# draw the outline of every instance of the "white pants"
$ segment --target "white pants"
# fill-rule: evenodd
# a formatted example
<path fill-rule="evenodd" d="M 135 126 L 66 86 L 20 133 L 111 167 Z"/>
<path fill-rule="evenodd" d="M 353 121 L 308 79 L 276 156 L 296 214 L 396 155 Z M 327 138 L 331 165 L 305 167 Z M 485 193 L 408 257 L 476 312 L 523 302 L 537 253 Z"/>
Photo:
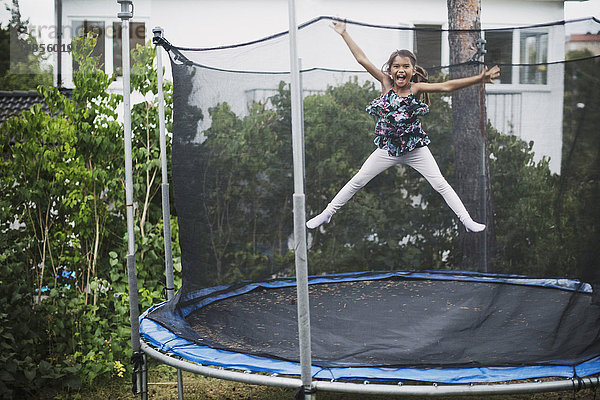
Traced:
<path fill-rule="evenodd" d="M 407 165 L 413 168 L 426 178 L 433 188 L 442 195 L 448 205 L 458 217 L 462 223 L 470 218 L 469 213 L 456 193 L 442 175 L 440 170 L 434 158 L 427 146 L 417 148 L 398 157 L 390 156 L 386 150 L 378 148 L 371 154 L 362 166 L 358 173 L 342 188 L 332 200 L 325 209 L 329 214 L 333 214 L 347 202 L 354 194 L 368 183 L 374 177 L 385 170 L 400 163 Z"/>

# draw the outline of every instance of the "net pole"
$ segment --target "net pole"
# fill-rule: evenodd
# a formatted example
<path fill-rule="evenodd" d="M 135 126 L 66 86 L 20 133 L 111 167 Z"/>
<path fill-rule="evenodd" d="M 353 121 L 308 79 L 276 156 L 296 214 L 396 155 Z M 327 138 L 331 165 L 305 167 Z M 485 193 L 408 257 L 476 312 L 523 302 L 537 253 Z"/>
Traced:
<path fill-rule="evenodd" d="M 488 226 L 487 215 L 487 195 L 486 191 L 487 187 L 486 180 L 486 144 L 485 131 L 483 131 L 482 143 L 481 148 L 481 178 L 480 176 L 482 193 L 481 198 L 481 207 L 483 211 L 482 223 Z M 488 232 L 490 228 L 489 225 L 484 233 L 484 237 L 482 243 L 482 268 L 484 273 L 488 273 L 488 256 L 487 258 L 488 248 L 487 244 L 488 238 Z"/>
<path fill-rule="evenodd" d="M 488 244 L 490 228 L 488 219 L 487 184 L 487 163 L 486 159 L 487 151 L 487 113 L 485 91 L 485 83 L 481 83 L 480 90 L 480 109 L 482 114 L 480 117 L 481 143 L 481 169 L 480 174 L 481 196 L 482 223 L 488 227 L 485 229 L 482 242 L 482 269 L 484 273 L 488 273 Z M 483 68 L 480 64 L 480 72 Z"/>
<path fill-rule="evenodd" d="M 175 293 L 172 251 L 172 241 L 170 219 L 170 206 L 167 157 L 164 101 L 163 78 L 162 51 L 162 45 L 156 45 L 157 74 L 157 91 L 160 143 L 162 181 L 161 189 L 162 193 L 163 239 L 164 237 L 165 260 L 165 266 L 166 290 L 167 300 L 171 300 Z M 178 399 L 183 400 L 182 370 L 177 369 Z M 156 27 L 152 30 L 155 41 L 164 37 L 164 30 L 160 27 Z"/>
<path fill-rule="evenodd" d="M 295 257 L 299 340 L 302 385 L 305 400 L 313 400 L 312 389 L 310 322 L 308 285 L 308 270 L 306 238 L 304 180 L 304 167 L 303 152 L 304 146 L 302 134 L 302 93 L 300 85 L 300 78 L 299 61 L 297 51 L 297 29 L 295 0 L 288 0 L 290 55 L 291 103 L 293 156 L 294 174 L 294 187 L 293 202 Z"/>
<path fill-rule="evenodd" d="M 480 108 L 481 112 L 480 119 L 481 141 L 481 176 L 480 174 L 481 196 L 482 223 L 487 226 L 483 236 L 482 245 L 482 266 L 483 272 L 488 273 L 488 241 L 490 237 L 489 233 L 491 228 L 488 220 L 487 183 L 487 162 L 486 158 L 487 152 L 487 112 L 485 83 L 481 82 L 479 90 L 480 100 Z M 477 51 L 476 56 L 478 62 L 487 52 L 485 46 L 487 42 L 481 37 L 476 41 L 477 45 Z M 485 66 L 480 61 L 479 66 L 479 72 L 481 73 Z"/>
<path fill-rule="evenodd" d="M 138 288 L 135 253 L 134 214 L 133 185 L 131 113 L 130 84 L 130 66 L 129 21 L 133 16 L 133 0 L 116 0 L 121 7 L 121 11 L 116 16 L 121 19 L 122 59 L 123 76 L 124 134 L 125 180 L 127 225 L 128 241 L 127 269 L 128 279 L 131 334 L 132 346 L 132 360 L 134 365 L 133 390 L 135 394 L 139 394 L 143 400 L 147 399 L 147 384 L 145 370 L 146 363 L 144 353 L 141 352 L 138 301 Z"/>
<path fill-rule="evenodd" d="M 170 220 L 170 205 L 168 176 L 167 153 L 164 102 L 163 79 L 162 50 L 161 45 L 157 45 L 156 49 L 157 67 L 157 79 L 158 91 L 157 95 L 159 119 L 160 145 L 162 182 L 161 188 L 162 192 L 162 205 L 163 227 L 166 273 L 166 289 L 167 299 L 171 300 L 174 295 L 174 278 L 172 252 L 172 242 Z M 154 37 L 163 37 L 163 29 L 159 27 L 153 28 Z"/>

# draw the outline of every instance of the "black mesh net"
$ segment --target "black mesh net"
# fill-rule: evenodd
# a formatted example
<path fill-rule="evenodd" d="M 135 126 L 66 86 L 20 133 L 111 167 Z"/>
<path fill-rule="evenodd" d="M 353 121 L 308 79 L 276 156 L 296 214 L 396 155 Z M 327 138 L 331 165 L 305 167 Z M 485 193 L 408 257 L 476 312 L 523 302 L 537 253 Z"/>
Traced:
<path fill-rule="evenodd" d="M 462 269 L 541 276 L 585 276 L 594 257 L 598 234 L 595 199 L 598 195 L 597 181 L 598 57 L 587 51 L 565 52 L 563 24 L 484 31 L 487 53 L 481 60 L 487 65 L 500 65 L 502 74 L 495 85 L 487 85 L 483 107 L 478 91 L 465 102 L 460 93 L 431 95 L 430 113 L 421 120 L 432 142 L 429 146 L 444 176 L 456 190 L 475 219 L 488 223 L 486 239 L 464 244 L 462 226 L 443 200 L 419 174 L 407 167 L 392 168 L 374 179 L 321 228 L 310 232 L 310 272 L 315 273 L 382 269 Z M 290 254 L 292 225 L 291 211 L 292 179 L 288 36 L 281 34 L 263 41 L 225 48 L 191 50 L 172 48 L 176 108 L 173 165 L 186 285 L 204 286 L 293 272 Z M 363 110 L 382 90 L 357 64 L 339 36 L 329 26 L 331 21 L 325 17 L 301 27 L 298 37 L 304 104 L 307 217 L 318 214 L 357 170 L 374 148 L 374 119 Z M 376 65 L 383 65 L 393 47 L 415 49 L 419 64 L 428 69 L 431 82 L 476 73 L 481 67 L 478 63 L 447 64 L 441 45 L 448 36 L 472 35 L 468 32 L 443 31 L 435 28 L 379 27 L 348 23 L 348 30 Z M 452 126 L 460 117 L 469 118 L 472 128 L 466 140 Z M 482 133 L 487 143 L 486 170 L 482 166 Z M 472 165 L 457 167 L 456 157 Z M 478 191 L 487 185 L 485 200 Z M 452 111 L 452 101 L 461 107 Z"/>
<path fill-rule="evenodd" d="M 482 31 L 487 53 L 478 52 L 476 45 L 462 51 L 469 56 L 460 59 L 448 50 L 447 43 L 474 43 L 480 32 L 443 30 L 439 26 L 389 27 L 348 22 L 348 31 L 375 65 L 382 66 L 395 48 L 412 49 L 432 82 L 476 74 L 485 66 L 500 65 L 502 75 L 491 85 L 470 87 L 451 94 L 431 94 L 430 113 L 420 119 L 432 142 L 429 147 L 446 179 L 457 192 L 474 219 L 488 225 L 484 233 L 468 233 L 441 197 L 419 173 L 403 165 L 388 169 L 373 179 L 333 216 L 331 222 L 309 232 L 309 271 L 311 275 L 376 270 L 461 270 L 546 277 L 578 278 L 594 284 L 600 281 L 598 270 L 600 234 L 600 138 L 600 57 L 587 50 L 565 50 L 565 28 L 588 20 Z M 283 33 L 256 42 L 210 49 L 184 49 L 165 44 L 171 56 L 174 81 L 173 175 L 176 207 L 179 221 L 184 284 L 170 310 L 178 310 L 178 300 L 188 307 L 197 290 L 211 286 L 294 275 L 292 204 L 293 191 L 289 77 L 289 37 Z M 364 109 L 382 90 L 356 62 L 342 40 L 330 27 L 332 18 L 320 18 L 301 26 L 298 35 L 303 100 L 307 218 L 319 214 L 375 148 L 373 142 L 375 121 Z M 571 335 L 573 330 L 556 328 L 555 335 Z M 156 319 L 168 326 L 168 316 Z M 516 305 L 523 294 L 513 294 Z M 598 336 L 593 326 L 587 335 Z"/>

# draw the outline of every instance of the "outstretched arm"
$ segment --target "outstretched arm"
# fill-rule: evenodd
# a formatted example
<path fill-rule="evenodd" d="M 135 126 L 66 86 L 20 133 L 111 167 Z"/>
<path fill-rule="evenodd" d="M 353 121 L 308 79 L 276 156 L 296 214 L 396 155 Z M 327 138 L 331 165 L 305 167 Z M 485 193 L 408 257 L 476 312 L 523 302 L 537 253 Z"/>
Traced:
<path fill-rule="evenodd" d="M 341 20 L 334 20 L 332 23 L 332 28 L 339 34 L 340 34 L 356 60 L 362 66 L 378 81 L 382 84 L 382 88 L 383 92 L 387 92 L 391 87 L 392 83 L 390 77 L 388 76 L 378 68 L 370 61 L 362 50 L 350 36 L 346 29 L 346 22 Z"/>
<path fill-rule="evenodd" d="M 486 66 L 481 74 L 463 78 L 453 79 L 445 82 L 435 83 L 430 83 L 424 82 L 414 83 L 412 87 L 414 92 L 450 92 L 478 83 L 493 83 L 493 79 L 500 77 L 500 69 L 497 65 L 488 70 Z"/>

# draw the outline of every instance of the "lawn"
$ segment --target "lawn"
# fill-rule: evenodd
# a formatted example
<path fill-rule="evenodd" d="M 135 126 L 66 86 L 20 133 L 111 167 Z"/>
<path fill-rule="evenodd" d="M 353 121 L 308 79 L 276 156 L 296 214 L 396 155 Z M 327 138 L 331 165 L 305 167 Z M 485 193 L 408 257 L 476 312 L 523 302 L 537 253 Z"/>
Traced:
<path fill-rule="evenodd" d="M 184 400 L 277 400 L 294 399 L 294 390 L 272 387 L 258 386 L 214 379 L 183 372 Z M 133 400 L 141 398 L 132 394 L 130 379 L 121 378 L 105 383 L 93 389 L 88 389 L 77 393 L 57 395 L 56 400 Z M 175 370 L 169 367 L 151 362 L 149 369 L 149 399 L 172 400 L 178 400 L 178 394 Z M 568 391 L 553 393 L 544 393 L 520 395 L 509 395 L 493 396 L 493 400 L 589 400 L 596 399 L 595 390 L 587 389 L 578 392 Z M 369 396 L 363 395 L 327 392 L 319 392 L 317 396 L 319 400 L 380 400 L 389 399 L 424 400 L 428 397 L 388 396 Z M 452 396 L 450 397 L 434 397 L 441 400 L 484 400 L 491 396 Z"/>

